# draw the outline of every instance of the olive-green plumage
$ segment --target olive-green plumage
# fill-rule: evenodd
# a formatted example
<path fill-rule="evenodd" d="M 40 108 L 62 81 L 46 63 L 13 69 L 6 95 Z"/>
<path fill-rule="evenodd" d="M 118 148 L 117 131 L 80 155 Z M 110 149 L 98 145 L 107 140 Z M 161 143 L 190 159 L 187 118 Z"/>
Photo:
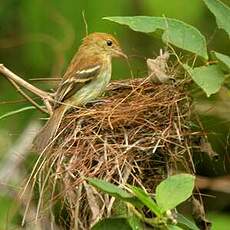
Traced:
<path fill-rule="evenodd" d="M 49 146 L 56 134 L 65 113 L 70 107 L 84 105 L 96 98 L 103 93 L 111 78 L 112 69 L 111 62 L 112 57 L 127 57 L 122 51 L 118 42 L 113 36 L 105 33 L 92 33 L 84 38 L 82 44 L 72 60 L 57 89 L 55 96 L 55 102 L 53 107 L 54 111 L 50 118 L 42 129 L 35 138 L 34 143 L 35 149 L 40 152 L 44 151 Z"/>

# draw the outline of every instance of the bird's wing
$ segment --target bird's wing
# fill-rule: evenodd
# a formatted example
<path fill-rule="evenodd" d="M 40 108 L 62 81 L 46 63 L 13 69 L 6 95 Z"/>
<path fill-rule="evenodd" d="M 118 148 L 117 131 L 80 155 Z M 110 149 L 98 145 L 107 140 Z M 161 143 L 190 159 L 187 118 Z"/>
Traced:
<path fill-rule="evenodd" d="M 78 70 L 74 72 L 70 73 L 66 76 L 64 76 L 64 77 L 56 92 L 56 96 L 55 98 L 56 104 L 53 106 L 56 107 L 58 106 L 58 102 L 62 102 L 69 98 L 73 95 L 79 90 L 91 81 L 96 78 L 101 70 L 101 64 L 95 64 L 84 68 L 85 69 Z"/>

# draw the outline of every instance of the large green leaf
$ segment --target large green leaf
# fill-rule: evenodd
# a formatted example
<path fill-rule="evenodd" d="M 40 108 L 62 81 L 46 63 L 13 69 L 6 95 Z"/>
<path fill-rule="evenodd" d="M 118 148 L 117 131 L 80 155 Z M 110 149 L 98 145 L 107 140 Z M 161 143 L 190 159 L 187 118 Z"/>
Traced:
<path fill-rule="evenodd" d="M 200 86 L 207 95 L 209 97 L 210 95 L 218 92 L 225 79 L 225 77 L 223 73 L 220 68 L 216 65 L 212 65 L 199 67 L 193 69 L 190 67 L 186 65 L 183 66 L 187 69 L 187 70 L 191 76 L 194 81 Z"/>
<path fill-rule="evenodd" d="M 131 188 L 133 192 L 140 201 L 153 212 L 156 216 L 160 217 L 162 214 L 160 209 L 153 199 L 151 198 L 149 194 L 145 193 L 146 192 L 141 189 L 133 186 L 132 188 L 131 186 Z"/>
<path fill-rule="evenodd" d="M 156 200 L 159 207 L 161 208 L 162 212 L 175 208 L 178 205 L 187 199 L 192 195 L 192 193 L 194 186 L 194 182 L 195 178 L 193 175 L 187 174 L 181 174 L 177 175 L 171 176 L 159 184 L 156 189 Z"/>
<path fill-rule="evenodd" d="M 102 220 L 92 227 L 92 230 L 115 230 L 119 229 L 120 230 L 132 230 L 132 229 L 129 224 L 127 220 L 128 219 L 122 218 L 107 218 Z"/>
<path fill-rule="evenodd" d="M 131 194 L 127 192 L 121 188 L 108 182 L 107 182 L 104 180 L 93 178 L 87 178 L 87 179 L 89 183 L 90 184 L 104 192 L 110 195 L 120 199 L 126 202 L 128 202 L 132 204 L 136 207 L 141 207 L 143 206 L 136 197 L 135 197 Z"/>
<path fill-rule="evenodd" d="M 194 53 L 206 59 L 208 58 L 207 52 L 206 41 L 204 36 L 195 28 L 179 20 L 162 17 L 138 16 L 131 17 L 105 17 L 105 19 L 121 24 L 127 25 L 128 26 L 135 31 L 147 33 L 155 32 L 157 29 L 163 30 L 162 38 L 165 43 L 169 43 L 176 46 L 180 48 Z"/>
<path fill-rule="evenodd" d="M 226 5 L 220 1 L 218 0 L 203 0 L 209 9 L 214 15 L 216 17 L 216 21 L 219 28 L 224 29 L 228 34 L 230 37 L 230 8 Z"/>
<path fill-rule="evenodd" d="M 132 196 L 132 195 L 128 193 L 119 187 L 103 180 L 98 179 L 94 178 L 87 178 L 88 182 L 92 185 L 109 194 L 114 195 L 112 196 L 117 196 L 125 199 L 127 198 L 131 198 Z"/>
<path fill-rule="evenodd" d="M 225 70 L 230 71 L 230 57 L 226 55 L 216 52 L 212 52 L 212 53 L 215 57 L 216 58 L 218 59 L 221 64 L 221 66 L 223 66 Z"/>

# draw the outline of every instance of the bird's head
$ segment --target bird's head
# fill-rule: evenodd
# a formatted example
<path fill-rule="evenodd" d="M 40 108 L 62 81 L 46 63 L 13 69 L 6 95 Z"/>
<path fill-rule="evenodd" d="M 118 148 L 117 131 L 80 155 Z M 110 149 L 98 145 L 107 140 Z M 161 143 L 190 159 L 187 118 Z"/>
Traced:
<path fill-rule="evenodd" d="M 118 41 L 111 35 L 106 33 L 100 33 L 96 32 L 91 34 L 90 34 L 83 39 L 82 48 L 89 50 L 89 52 L 92 52 L 100 54 L 101 53 L 111 57 L 122 57 L 127 59 L 127 57 L 122 50 L 120 46 Z"/>

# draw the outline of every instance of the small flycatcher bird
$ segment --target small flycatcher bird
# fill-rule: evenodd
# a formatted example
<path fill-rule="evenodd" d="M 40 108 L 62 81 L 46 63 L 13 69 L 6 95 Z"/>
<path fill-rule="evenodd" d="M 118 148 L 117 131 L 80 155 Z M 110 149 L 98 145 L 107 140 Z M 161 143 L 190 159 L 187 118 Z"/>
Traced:
<path fill-rule="evenodd" d="M 112 35 L 104 33 L 92 33 L 84 38 L 82 43 L 72 60 L 59 85 L 55 94 L 55 102 L 53 106 L 53 113 L 45 125 L 35 138 L 34 142 L 34 146 L 37 151 L 41 152 L 45 150 L 47 145 L 50 143 L 55 136 L 65 113 L 71 106 L 79 106 L 84 105 L 96 98 L 103 93 L 111 78 L 112 67 L 111 62 L 112 57 L 119 57 L 128 58 L 123 52 L 117 40 Z"/>

